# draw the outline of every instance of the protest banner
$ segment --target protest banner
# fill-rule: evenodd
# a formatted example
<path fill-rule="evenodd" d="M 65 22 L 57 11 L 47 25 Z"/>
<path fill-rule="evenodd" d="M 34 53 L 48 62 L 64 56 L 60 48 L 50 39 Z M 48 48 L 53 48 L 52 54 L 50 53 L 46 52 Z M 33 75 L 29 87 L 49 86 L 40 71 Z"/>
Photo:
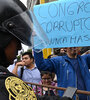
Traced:
<path fill-rule="evenodd" d="M 49 39 L 49 45 L 45 48 L 49 48 L 66 47 L 71 47 L 86 46 L 90 46 L 90 0 L 58 0 L 60 1 L 56 1 L 39 5 L 36 5 L 34 8 L 34 13 L 38 21 L 45 32 Z"/>

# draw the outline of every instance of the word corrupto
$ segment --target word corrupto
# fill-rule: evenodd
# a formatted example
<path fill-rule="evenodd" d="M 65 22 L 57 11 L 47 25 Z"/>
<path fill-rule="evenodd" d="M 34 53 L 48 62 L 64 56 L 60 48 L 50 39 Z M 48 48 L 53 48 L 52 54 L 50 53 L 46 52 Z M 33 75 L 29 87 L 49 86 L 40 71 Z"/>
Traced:
<path fill-rule="evenodd" d="M 56 21 L 51 22 L 53 21 L 46 22 L 48 23 L 44 22 L 40 25 L 43 27 L 44 27 L 45 32 L 48 33 L 52 32 L 53 31 L 59 31 L 70 32 L 78 30 L 80 31 L 80 30 L 84 33 L 85 30 L 88 30 L 89 32 L 90 28 L 90 17 L 86 18 L 75 19 L 70 21 L 71 20 L 67 21 L 62 20 L 58 21 L 60 20 Z"/>

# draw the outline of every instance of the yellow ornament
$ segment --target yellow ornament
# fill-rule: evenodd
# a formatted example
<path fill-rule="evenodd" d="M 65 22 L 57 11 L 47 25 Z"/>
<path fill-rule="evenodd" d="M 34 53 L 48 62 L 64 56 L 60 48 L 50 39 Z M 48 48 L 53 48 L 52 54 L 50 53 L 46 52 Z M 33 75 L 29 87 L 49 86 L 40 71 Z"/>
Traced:
<path fill-rule="evenodd" d="M 6 78 L 5 82 L 5 86 L 7 90 L 9 93 L 9 100 L 14 100 L 12 99 L 19 100 L 37 100 L 36 95 L 35 96 L 34 92 L 30 86 L 29 86 L 24 82 L 20 79 L 16 77 L 12 76 L 11 76 L 7 78 Z"/>

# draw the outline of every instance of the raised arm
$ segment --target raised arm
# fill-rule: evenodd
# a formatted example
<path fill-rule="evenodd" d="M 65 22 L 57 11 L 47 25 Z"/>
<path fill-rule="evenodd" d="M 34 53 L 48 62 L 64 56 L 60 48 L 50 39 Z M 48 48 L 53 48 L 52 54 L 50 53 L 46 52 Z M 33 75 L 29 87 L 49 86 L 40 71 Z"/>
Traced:
<path fill-rule="evenodd" d="M 44 60 L 42 51 L 40 52 L 35 52 L 34 50 L 34 56 L 35 62 L 37 66 L 40 71 L 43 70 L 47 70 L 53 72 L 54 72 L 56 68 L 55 69 L 56 65 L 55 60 L 51 59 L 45 59 Z"/>
<path fill-rule="evenodd" d="M 14 70 L 13 68 L 12 73 L 16 75 L 17 77 L 18 75 L 18 67 L 20 66 L 24 66 L 25 64 L 25 62 L 19 61 L 21 62 L 17 62 L 15 65 Z"/>

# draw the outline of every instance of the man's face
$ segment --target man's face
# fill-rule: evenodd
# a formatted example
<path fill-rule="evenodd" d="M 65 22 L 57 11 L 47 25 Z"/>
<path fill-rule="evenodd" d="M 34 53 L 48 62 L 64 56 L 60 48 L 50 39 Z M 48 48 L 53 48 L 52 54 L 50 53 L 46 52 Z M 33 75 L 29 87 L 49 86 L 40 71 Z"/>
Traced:
<path fill-rule="evenodd" d="M 78 47 L 69 47 L 68 49 L 67 47 L 67 52 L 68 56 L 75 57 L 78 53 L 80 50 L 80 48 Z"/>
<path fill-rule="evenodd" d="M 22 61 L 25 62 L 25 66 L 29 67 L 33 62 L 33 59 L 30 58 L 29 55 L 25 55 L 22 57 Z"/>
<path fill-rule="evenodd" d="M 65 53 L 64 49 L 62 47 L 60 50 L 60 53 Z"/>
<path fill-rule="evenodd" d="M 13 64 L 14 59 L 16 59 L 16 55 L 18 54 L 18 50 L 21 50 L 21 42 L 18 40 L 14 38 L 15 39 L 12 39 L 8 46 L 5 48 L 5 52 L 7 59 L 10 64 Z"/>

